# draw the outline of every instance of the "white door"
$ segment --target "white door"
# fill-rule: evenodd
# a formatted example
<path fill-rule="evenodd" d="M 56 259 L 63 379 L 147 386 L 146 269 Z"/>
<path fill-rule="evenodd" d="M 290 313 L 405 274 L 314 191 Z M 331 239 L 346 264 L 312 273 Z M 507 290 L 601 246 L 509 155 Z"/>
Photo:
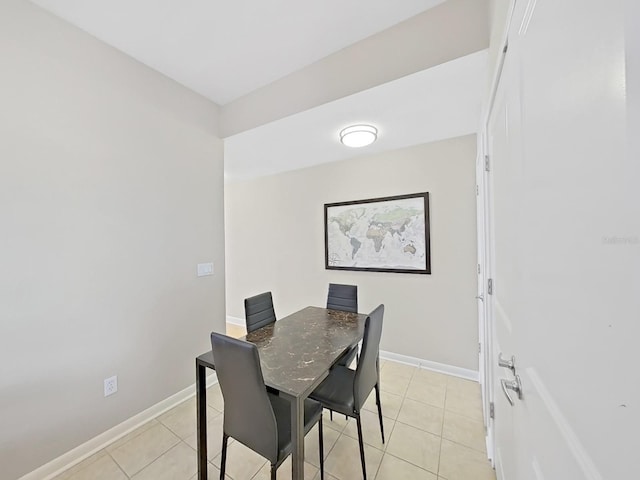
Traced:
<path fill-rule="evenodd" d="M 488 184 L 493 294 L 485 296 L 492 306 L 493 346 L 507 358 L 515 355 L 515 372 L 522 381 L 522 399 L 511 389 L 512 407 L 502 391 L 500 380 L 513 381 L 516 377 L 509 369 L 493 366 L 495 413 L 495 461 L 498 479 L 518 480 L 631 479 L 639 476 L 640 383 L 638 379 L 640 324 L 640 152 L 638 146 L 640 134 L 638 35 L 640 24 L 636 3 L 620 0 L 518 0 L 509 32 L 508 50 L 486 136 L 490 163 Z"/>
<path fill-rule="evenodd" d="M 479 154 L 476 161 L 477 227 L 477 248 L 477 307 L 479 323 L 479 381 L 482 387 L 483 416 L 485 420 L 487 453 L 490 459 L 494 459 L 493 444 L 493 425 L 491 407 L 493 403 L 492 379 L 493 371 L 493 363 L 491 353 L 492 337 L 489 325 L 491 303 L 486 300 L 487 293 L 486 289 L 489 270 L 490 256 L 486 249 L 492 245 L 486 224 L 489 219 L 487 213 L 487 190 L 485 170 L 485 159 L 486 143 L 482 134 L 479 138 L 478 149 Z"/>
<path fill-rule="evenodd" d="M 504 220 L 510 215 L 515 204 L 505 200 L 512 198 L 516 177 L 510 169 L 516 163 L 512 161 L 513 153 L 509 151 L 510 143 L 510 134 L 514 124 L 507 125 L 513 113 L 507 110 L 507 79 L 511 70 L 511 62 L 505 60 L 502 76 L 496 94 L 488 124 L 487 149 L 489 160 L 489 171 L 485 173 L 485 185 L 486 205 L 490 213 L 486 219 L 487 236 L 489 241 L 487 256 L 489 263 L 487 270 L 487 305 L 488 317 L 493 319 L 491 332 L 493 339 L 489 356 L 492 362 L 497 362 L 501 352 L 514 352 L 519 351 L 508 311 L 511 295 L 509 289 L 502 288 L 511 275 L 514 265 L 509 259 L 512 240 L 518 224 Z M 498 415 L 498 421 L 488 420 L 489 431 L 493 430 L 495 446 L 494 450 L 494 463 L 502 478 L 518 478 L 513 471 L 505 470 L 503 465 L 510 466 L 509 460 L 503 462 L 504 458 L 510 459 L 516 456 L 516 448 L 513 427 L 512 411 L 506 397 L 499 391 L 501 379 L 506 378 L 505 371 L 495 370 L 495 364 L 491 364 L 493 373 L 489 386 L 489 396 Z M 496 289 L 496 281 L 500 283 L 500 290 Z M 492 288 L 489 292 L 489 281 Z"/>

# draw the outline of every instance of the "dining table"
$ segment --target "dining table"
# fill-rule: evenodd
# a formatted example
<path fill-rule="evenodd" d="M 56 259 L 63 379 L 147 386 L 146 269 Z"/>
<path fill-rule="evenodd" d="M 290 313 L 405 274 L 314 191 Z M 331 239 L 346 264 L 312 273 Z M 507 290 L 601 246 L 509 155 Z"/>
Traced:
<path fill-rule="evenodd" d="M 341 356 L 363 338 L 366 315 L 310 306 L 247 334 L 243 339 L 257 346 L 265 385 L 278 391 L 279 395 L 291 401 L 292 480 L 304 480 L 304 401 L 327 376 L 330 370 Z M 215 369 L 212 350 L 199 355 L 196 359 L 197 438 L 198 480 L 207 480 L 207 428 L 206 375 L 207 369 Z"/>

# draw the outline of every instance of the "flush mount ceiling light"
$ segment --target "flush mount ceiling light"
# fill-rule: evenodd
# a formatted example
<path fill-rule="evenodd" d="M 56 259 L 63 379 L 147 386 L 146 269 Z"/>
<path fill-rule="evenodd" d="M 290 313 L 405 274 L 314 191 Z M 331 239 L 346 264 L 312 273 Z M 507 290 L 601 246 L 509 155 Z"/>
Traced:
<path fill-rule="evenodd" d="M 377 139 L 377 129 L 373 126 L 364 124 L 360 124 L 347 127 L 340 131 L 340 142 L 347 146 L 355 148 L 369 145 Z"/>

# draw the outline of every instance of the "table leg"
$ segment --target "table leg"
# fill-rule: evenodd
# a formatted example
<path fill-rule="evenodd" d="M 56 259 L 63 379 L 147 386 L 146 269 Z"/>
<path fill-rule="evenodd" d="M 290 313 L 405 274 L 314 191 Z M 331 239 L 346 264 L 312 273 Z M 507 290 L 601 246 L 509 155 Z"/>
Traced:
<path fill-rule="evenodd" d="M 292 427 L 291 431 L 292 435 L 292 480 L 304 480 L 304 398 L 297 397 L 299 398 L 293 398 L 291 404 L 291 423 Z"/>
<path fill-rule="evenodd" d="M 197 427 L 197 444 L 198 466 L 198 480 L 207 480 L 208 471 L 207 470 L 207 438 L 206 399 L 206 366 L 196 363 L 196 377 Z"/>

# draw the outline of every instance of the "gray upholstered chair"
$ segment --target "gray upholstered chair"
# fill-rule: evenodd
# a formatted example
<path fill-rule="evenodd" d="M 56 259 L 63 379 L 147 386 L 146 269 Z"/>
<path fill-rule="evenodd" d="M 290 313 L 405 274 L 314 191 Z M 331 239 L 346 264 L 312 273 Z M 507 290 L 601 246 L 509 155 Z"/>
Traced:
<path fill-rule="evenodd" d="M 254 344 L 216 333 L 211 333 L 212 349 L 216 371 L 224 401 L 223 434 L 220 473 L 220 479 L 224 480 L 225 474 L 228 437 L 231 437 L 267 459 L 271 465 L 271 480 L 275 480 L 277 469 L 292 451 L 291 432 L 291 405 L 289 401 L 281 397 L 270 394 L 265 387 L 257 348 Z M 304 433 L 308 433 L 316 423 L 318 423 L 321 479 L 324 479 L 324 462 L 322 420 L 322 405 L 308 398 L 305 402 L 304 423 Z"/>
<path fill-rule="evenodd" d="M 330 283 L 329 286 L 327 298 L 327 307 L 325 308 L 331 309 L 357 313 L 358 309 L 358 293 L 356 285 L 347 285 Z"/>
<path fill-rule="evenodd" d="M 343 366 L 337 366 L 330 371 L 329 375 L 317 388 L 310 397 L 322 403 L 325 408 L 356 418 L 363 476 L 366 480 L 366 471 L 360 412 L 371 391 L 375 389 L 382 440 L 384 444 L 383 419 L 380 398 L 378 358 L 384 311 L 384 305 L 379 305 L 367 318 L 365 324 L 363 343 L 359 361 L 355 371 Z"/>
<path fill-rule="evenodd" d="M 244 300 L 247 333 L 251 332 L 276 321 L 276 319 L 271 292 L 267 292 L 248 298 Z"/>
<path fill-rule="evenodd" d="M 358 293 L 356 285 L 347 285 L 330 283 L 328 291 L 326 308 L 336 310 L 358 313 Z M 358 352 L 358 345 L 355 345 L 341 356 L 336 363 L 338 365 L 349 366 L 357 356 Z"/>

